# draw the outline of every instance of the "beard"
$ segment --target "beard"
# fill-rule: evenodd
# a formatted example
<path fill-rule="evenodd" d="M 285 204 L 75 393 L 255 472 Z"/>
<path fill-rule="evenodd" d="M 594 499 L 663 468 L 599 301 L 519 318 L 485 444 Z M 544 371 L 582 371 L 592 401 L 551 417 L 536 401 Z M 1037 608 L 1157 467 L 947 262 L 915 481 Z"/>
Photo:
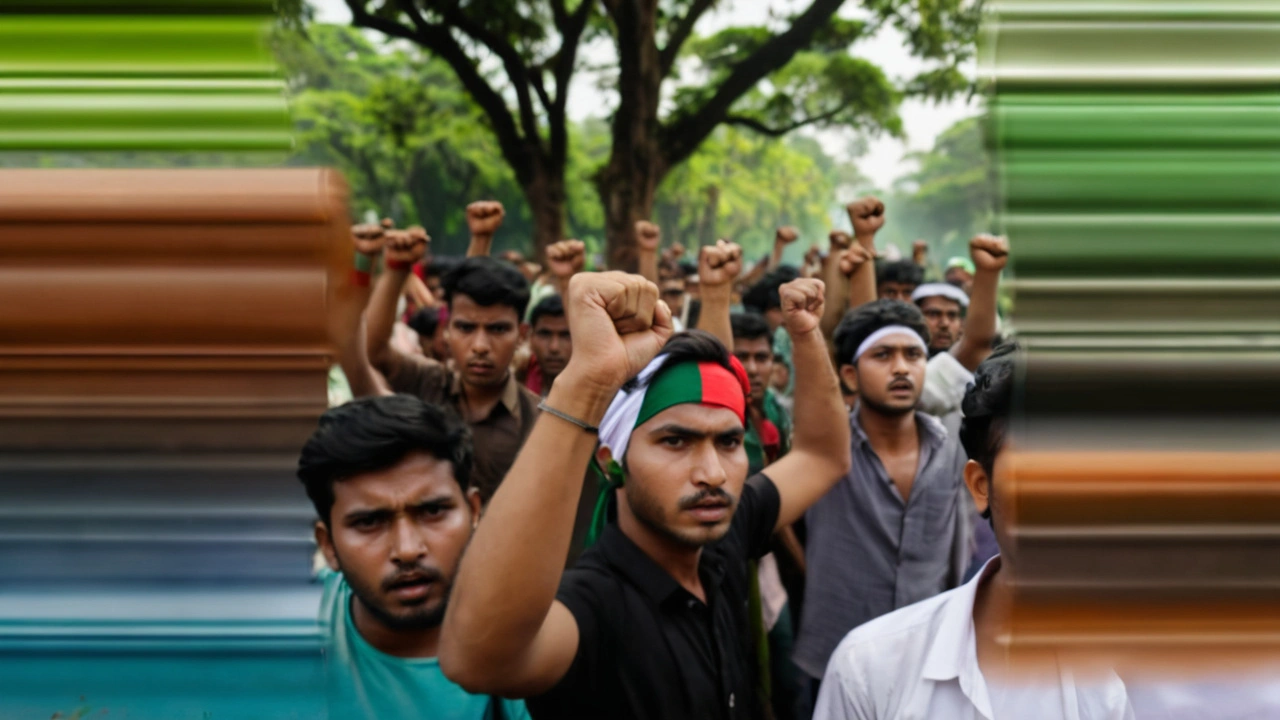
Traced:
<path fill-rule="evenodd" d="M 864 393 L 859 396 L 859 402 L 873 411 L 878 414 L 889 417 L 899 417 L 914 412 L 919 401 L 918 395 L 909 407 L 897 407 L 888 405 L 877 400 L 871 397 L 868 394 Z"/>
<path fill-rule="evenodd" d="M 379 583 L 380 588 L 373 588 L 357 577 L 344 572 L 344 576 L 355 597 L 378 622 L 386 627 L 394 630 L 413 631 L 433 629 L 439 627 L 443 621 L 451 592 L 451 582 L 445 582 L 441 573 L 434 569 L 418 567 L 413 569 L 413 574 L 440 585 L 443 589 L 440 599 L 434 603 L 427 597 L 418 603 L 394 608 L 386 595 L 397 582 L 396 576 L 385 578 Z"/>
<path fill-rule="evenodd" d="M 690 549 L 697 549 L 723 538 L 728 532 L 731 522 L 723 522 L 713 526 L 703 526 L 696 529 L 675 528 L 668 520 L 660 502 L 640 488 L 632 481 L 622 485 L 629 507 L 636 520 L 652 531 L 680 546 Z M 728 499 L 730 510 L 727 519 L 731 521 L 736 508 L 736 498 L 722 490 L 704 491 L 697 494 L 681 499 L 679 505 L 681 509 L 685 509 L 709 497 L 719 497 Z"/>

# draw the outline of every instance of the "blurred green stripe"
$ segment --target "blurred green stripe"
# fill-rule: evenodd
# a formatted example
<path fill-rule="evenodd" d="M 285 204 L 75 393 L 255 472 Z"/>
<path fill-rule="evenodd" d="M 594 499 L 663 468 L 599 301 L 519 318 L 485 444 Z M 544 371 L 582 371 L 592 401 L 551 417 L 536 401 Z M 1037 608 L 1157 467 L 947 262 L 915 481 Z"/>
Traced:
<path fill-rule="evenodd" d="M 993 113 L 1007 148 L 1096 148 L 1111 147 L 1130 149 L 1167 147 L 1171 149 L 1226 148 L 1280 149 L 1280 104 L 1258 104 L 1252 105 L 1222 104 L 1216 106 L 1141 105 L 1128 107 L 1118 104 L 1103 106 L 1075 105 L 1056 108 L 1050 105 L 1014 106 L 1003 105 L 994 109 Z"/>
<path fill-rule="evenodd" d="M 17 14 L 58 14 L 81 13 L 98 14 L 102 13 L 123 14 L 149 13 L 168 14 L 271 14 L 275 8 L 272 0 L 4 0 L 0 5 L 0 15 Z"/>
<path fill-rule="evenodd" d="M 160 77 L 185 76 L 272 75 L 274 65 L 263 40 L 264 18 L 248 16 L 236 17 L 87 16 L 71 17 L 47 16 L 12 16 L 0 23 L 0 76 L 91 76 L 146 75 Z"/>

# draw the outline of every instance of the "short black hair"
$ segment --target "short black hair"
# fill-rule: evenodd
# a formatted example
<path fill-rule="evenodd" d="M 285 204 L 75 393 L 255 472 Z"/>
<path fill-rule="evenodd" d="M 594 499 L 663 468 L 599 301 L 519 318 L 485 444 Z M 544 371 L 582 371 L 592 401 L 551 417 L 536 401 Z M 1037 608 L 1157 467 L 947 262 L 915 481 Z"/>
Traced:
<path fill-rule="evenodd" d="M 425 267 L 424 274 L 427 278 L 437 276 L 442 277 L 457 268 L 463 259 L 452 256 L 433 256 L 430 261 Z"/>
<path fill-rule="evenodd" d="M 924 270 L 911 260 L 904 259 L 893 261 L 880 261 L 876 263 L 876 279 L 877 287 L 888 282 L 917 286 L 924 283 Z"/>
<path fill-rule="evenodd" d="M 565 313 L 562 298 L 558 295 L 551 295 L 544 298 L 536 304 L 531 312 L 529 321 L 531 326 L 537 326 L 538 320 L 544 317 L 564 317 Z"/>
<path fill-rule="evenodd" d="M 421 451 L 452 464 L 454 477 L 465 493 L 469 486 L 473 452 L 470 431 L 455 414 L 410 395 L 396 395 L 361 398 L 329 410 L 322 415 L 317 428 L 302 448 L 298 464 L 297 474 L 322 521 L 328 524 L 334 501 L 333 484 L 361 474 L 383 470 L 398 463 L 411 452 Z"/>
<path fill-rule="evenodd" d="M 800 272 L 795 266 L 787 265 L 782 265 L 767 273 L 761 280 L 746 291 L 743 295 L 742 301 L 744 306 L 759 313 L 763 313 L 771 309 L 777 309 L 781 307 L 779 290 L 780 286 L 798 278 Z"/>
<path fill-rule="evenodd" d="M 978 367 L 961 403 L 963 417 L 959 433 L 959 439 L 969 459 L 978 462 L 991 478 L 995 458 L 1004 446 L 1013 397 L 1019 347 L 1016 342 L 1008 342 L 995 349 Z"/>
<path fill-rule="evenodd" d="M 746 313 L 735 313 L 730 316 L 732 334 L 735 339 L 752 340 L 763 338 L 768 339 L 771 350 L 773 346 L 773 336 L 764 317 L 756 313 L 748 312 Z"/>
<path fill-rule="evenodd" d="M 835 331 L 834 340 L 837 352 L 839 365 L 853 364 L 853 355 L 865 339 L 878 330 L 889 325 L 903 325 L 915 331 L 922 339 L 927 347 L 929 340 L 929 332 L 923 315 L 917 306 L 899 300 L 881 299 L 863 305 L 846 313 Z"/>
<path fill-rule="evenodd" d="M 436 307 L 425 307 L 417 310 L 409 319 L 408 326 L 416 332 L 420 337 L 427 338 L 433 337 L 438 329 L 440 317 L 440 309 Z"/>
<path fill-rule="evenodd" d="M 442 278 L 442 287 L 445 301 L 451 308 L 455 295 L 465 295 L 481 307 L 504 306 L 513 308 L 519 317 L 523 317 L 531 295 L 528 282 L 520 272 L 509 263 L 484 256 L 467 258 Z"/>
<path fill-rule="evenodd" d="M 652 377 L 649 384 L 656 382 L 666 371 L 678 364 L 689 362 L 714 362 L 727 369 L 731 369 L 729 351 L 715 336 L 705 331 L 695 329 L 676 334 L 669 339 L 660 352 L 669 357 Z M 632 378 L 623 386 L 624 390 L 633 391 L 637 385 L 637 378 Z"/>
<path fill-rule="evenodd" d="M 698 274 L 698 268 L 696 263 L 687 260 L 679 262 L 679 267 L 685 277 L 687 278 Z"/>

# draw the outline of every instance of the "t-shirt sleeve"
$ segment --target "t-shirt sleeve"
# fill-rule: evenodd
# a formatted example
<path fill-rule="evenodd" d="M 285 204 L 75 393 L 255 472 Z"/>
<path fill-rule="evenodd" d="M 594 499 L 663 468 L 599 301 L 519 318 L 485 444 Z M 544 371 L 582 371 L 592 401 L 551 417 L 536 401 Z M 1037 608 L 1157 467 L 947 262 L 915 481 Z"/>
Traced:
<path fill-rule="evenodd" d="M 392 352 L 378 368 L 384 375 L 394 392 L 414 395 L 429 403 L 440 403 L 444 401 L 450 382 L 449 372 L 445 366 L 431 359 Z"/>
<path fill-rule="evenodd" d="M 949 352 L 941 352 L 929 360 L 926 369 L 925 382 L 919 404 L 920 410 L 936 416 L 946 415 L 959 409 L 967 386 L 975 376 L 966 368 Z"/>
<path fill-rule="evenodd" d="M 756 559 L 768 553 L 770 549 L 770 541 L 776 525 L 780 508 L 780 497 L 773 481 L 763 473 L 759 473 L 749 478 L 745 484 L 734 519 L 731 531 L 736 535 L 748 558 Z"/>
<path fill-rule="evenodd" d="M 600 681 L 599 669 L 613 665 L 609 655 L 614 642 L 605 635 L 608 625 L 600 615 L 607 609 L 607 600 L 600 595 L 601 578 L 594 570 L 572 569 L 565 573 L 556 597 L 573 615 L 578 629 L 578 648 L 573 661 L 566 673 L 552 689 L 540 696 L 529 700 L 530 704 L 537 705 L 547 704 L 557 707 L 573 707 L 575 699 L 592 693 Z"/>

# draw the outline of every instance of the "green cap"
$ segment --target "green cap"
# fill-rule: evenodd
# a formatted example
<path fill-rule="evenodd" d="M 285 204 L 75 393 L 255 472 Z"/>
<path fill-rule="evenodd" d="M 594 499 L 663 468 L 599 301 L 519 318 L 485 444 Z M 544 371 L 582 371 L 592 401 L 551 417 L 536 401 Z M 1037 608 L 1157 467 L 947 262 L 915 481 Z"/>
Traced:
<path fill-rule="evenodd" d="M 975 274 L 975 267 L 971 259 L 960 256 L 955 256 L 949 259 L 945 267 L 946 270 L 957 267 L 962 268 L 971 275 Z"/>

